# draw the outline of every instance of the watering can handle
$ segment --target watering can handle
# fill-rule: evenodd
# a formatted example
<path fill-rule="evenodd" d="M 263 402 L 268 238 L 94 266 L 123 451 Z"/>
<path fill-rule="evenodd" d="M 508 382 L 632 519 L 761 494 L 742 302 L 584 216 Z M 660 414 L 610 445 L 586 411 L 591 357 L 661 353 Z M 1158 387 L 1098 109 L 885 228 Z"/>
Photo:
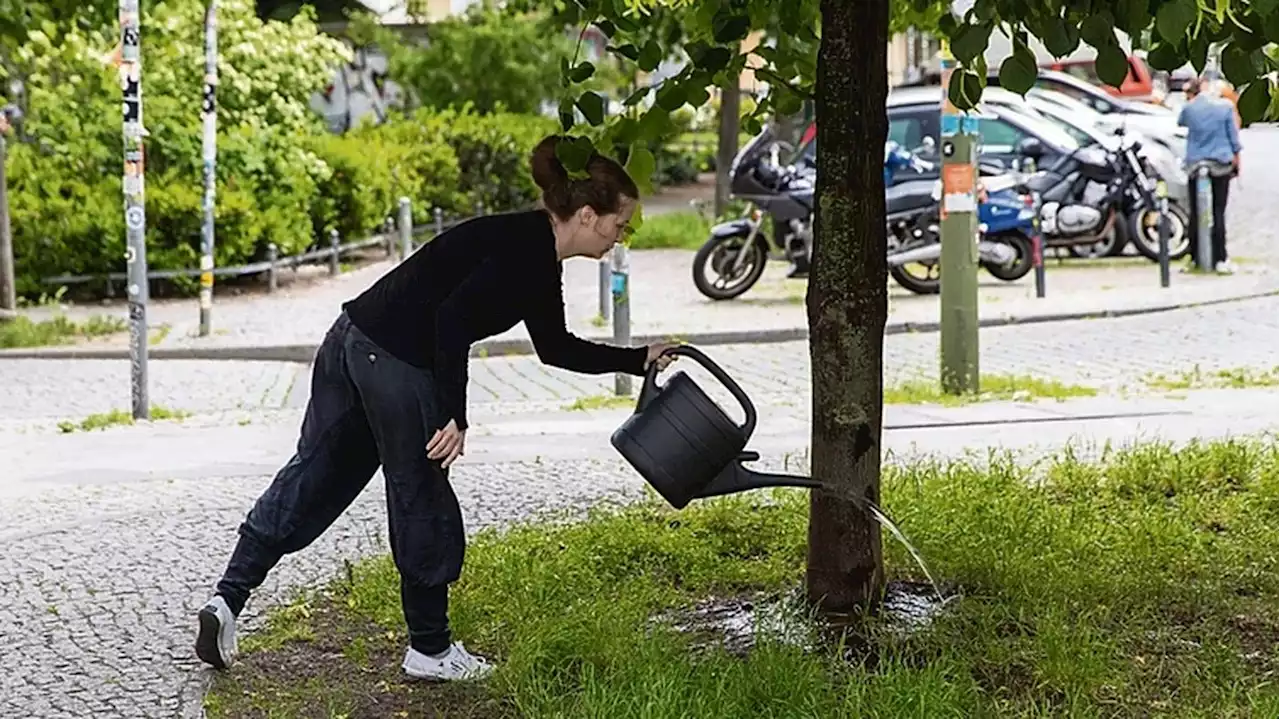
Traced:
<path fill-rule="evenodd" d="M 742 427 L 746 436 L 750 436 L 754 431 L 757 421 L 756 410 L 744 391 L 722 368 L 700 351 L 690 345 L 681 345 L 664 351 L 663 355 L 681 355 L 688 356 L 706 369 L 726 387 L 743 408 L 745 417 Z M 657 361 L 651 363 L 640 391 L 638 402 L 638 410 L 642 410 L 660 391 L 656 381 L 658 370 Z"/>

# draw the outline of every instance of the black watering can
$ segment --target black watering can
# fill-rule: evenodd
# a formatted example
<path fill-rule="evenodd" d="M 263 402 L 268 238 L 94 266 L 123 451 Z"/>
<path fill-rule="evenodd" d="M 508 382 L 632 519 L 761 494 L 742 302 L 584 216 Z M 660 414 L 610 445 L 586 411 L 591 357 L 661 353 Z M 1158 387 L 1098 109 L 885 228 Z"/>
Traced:
<path fill-rule="evenodd" d="M 744 409 L 746 421 L 739 427 L 685 372 L 677 372 L 660 387 L 657 383 L 657 361 L 651 364 L 641 389 L 635 412 L 612 434 L 611 443 L 651 486 L 673 507 L 680 510 L 692 500 L 775 486 L 820 487 L 821 483 L 807 477 L 757 472 L 743 467 L 741 463 L 759 460 L 759 453 L 744 450 L 757 422 L 756 410 L 742 389 L 717 365 L 701 352 L 689 346 L 679 346 L 663 354 L 688 356 L 703 366 L 730 391 Z"/>

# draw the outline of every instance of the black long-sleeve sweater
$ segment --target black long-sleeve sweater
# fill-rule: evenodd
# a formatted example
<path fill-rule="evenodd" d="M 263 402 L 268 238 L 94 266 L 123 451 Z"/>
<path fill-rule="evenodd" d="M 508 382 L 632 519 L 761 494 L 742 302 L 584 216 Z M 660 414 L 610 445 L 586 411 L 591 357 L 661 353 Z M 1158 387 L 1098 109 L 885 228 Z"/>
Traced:
<path fill-rule="evenodd" d="M 541 210 L 487 216 L 463 223 L 437 236 L 343 307 L 353 324 L 392 355 L 408 363 L 433 371 L 442 416 L 454 419 L 461 430 L 468 426 L 466 415 L 467 360 L 472 343 L 499 334 L 524 320 L 539 359 L 547 364 L 586 374 L 622 372 L 643 376 L 646 348 L 624 348 L 586 341 L 567 332 L 562 286 L 562 269 L 549 216 Z"/>

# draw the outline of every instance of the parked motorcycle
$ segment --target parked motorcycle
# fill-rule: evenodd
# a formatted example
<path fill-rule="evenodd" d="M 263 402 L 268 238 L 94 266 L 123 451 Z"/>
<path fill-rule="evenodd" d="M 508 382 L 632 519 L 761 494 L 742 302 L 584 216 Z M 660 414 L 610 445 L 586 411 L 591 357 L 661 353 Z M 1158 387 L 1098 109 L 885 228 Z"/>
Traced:
<path fill-rule="evenodd" d="M 1132 238 L 1149 247 L 1154 233 L 1154 244 L 1158 244 L 1158 203 L 1154 195 L 1155 181 L 1141 155 L 1141 143 L 1135 140 L 1124 143 L 1116 150 L 1108 150 L 1095 145 L 1084 147 L 1060 158 L 1049 167 L 1025 176 L 1017 187 L 1019 192 L 1040 194 L 1040 226 L 1045 248 L 1090 246 L 1113 239 L 1121 245 L 1111 247 L 1107 254 L 1118 254 L 1119 249 Z M 1039 139 L 1029 137 L 1020 141 L 1016 149 L 1020 156 L 1038 161 L 1045 153 Z M 1171 204 L 1169 209 L 1171 223 L 1186 228 L 1187 219 L 1183 209 Z M 1188 251 L 1186 239 L 1175 239 L 1170 248 L 1171 257 L 1180 257 Z M 1185 238 L 1187 233 L 1174 231 L 1175 238 Z"/>

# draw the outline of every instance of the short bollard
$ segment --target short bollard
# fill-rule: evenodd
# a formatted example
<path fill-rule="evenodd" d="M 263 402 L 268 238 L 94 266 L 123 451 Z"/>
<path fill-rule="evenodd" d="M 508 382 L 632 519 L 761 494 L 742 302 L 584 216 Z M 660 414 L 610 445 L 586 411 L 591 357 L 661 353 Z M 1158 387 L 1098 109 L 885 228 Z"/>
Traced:
<path fill-rule="evenodd" d="M 613 343 L 620 346 L 630 346 L 629 269 L 629 262 L 626 245 L 616 244 L 612 252 L 611 292 L 613 301 Z M 624 373 L 615 373 L 615 394 L 619 396 L 630 396 L 632 389 L 631 375 Z"/>
<path fill-rule="evenodd" d="M 400 250 L 400 261 L 402 262 L 409 257 L 413 250 L 412 235 L 412 213 L 411 202 L 408 197 L 401 197 L 399 200 L 399 220 Z"/>
<path fill-rule="evenodd" d="M 383 229 L 384 247 L 387 257 L 391 257 L 395 252 L 395 237 L 396 221 L 394 217 L 388 216 L 384 222 Z"/>
<path fill-rule="evenodd" d="M 474 206 L 475 210 L 475 217 L 479 217 L 484 215 L 484 206 L 482 201 L 477 201 Z"/>
<path fill-rule="evenodd" d="M 1170 227 L 1168 217 L 1168 191 L 1166 182 L 1162 179 L 1156 182 L 1156 193 L 1159 204 L 1159 239 L 1158 258 L 1160 277 L 1160 284 L 1162 288 L 1170 288 L 1170 270 L 1169 243 Z"/>
<path fill-rule="evenodd" d="M 1032 243 L 1032 252 L 1036 297 L 1043 299 L 1046 295 L 1046 271 L 1043 259 L 1043 235 L 1040 228 L 1040 210 L 1042 202 L 1040 193 L 1032 193 L 1029 199 L 1033 214 L 1032 223 L 1033 230 Z"/>
<path fill-rule="evenodd" d="M 606 257 L 598 260 L 599 290 L 599 315 L 603 321 L 608 322 L 612 319 L 611 274 L 610 259 Z"/>
<path fill-rule="evenodd" d="M 437 206 L 433 211 L 433 215 L 435 230 L 435 235 L 438 235 L 444 232 L 443 214 L 443 210 Z"/>
<path fill-rule="evenodd" d="M 268 292 L 274 292 L 278 286 L 278 275 L 277 271 L 278 253 L 278 246 L 274 243 L 269 243 L 267 248 L 268 270 Z"/>
<path fill-rule="evenodd" d="M 1200 165 L 1194 173 L 1195 181 L 1197 236 L 1196 254 L 1197 264 L 1202 271 L 1209 271 L 1213 270 L 1211 242 L 1211 236 L 1213 227 L 1212 204 L 1212 192 L 1207 167 Z"/>
<path fill-rule="evenodd" d="M 330 274 L 335 276 L 339 274 L 340 270 L 339 253 L 340 237 L 337 229 L 332 229 L 329 236 L 330 242 L 330 251 L 329 264 Z"/>

